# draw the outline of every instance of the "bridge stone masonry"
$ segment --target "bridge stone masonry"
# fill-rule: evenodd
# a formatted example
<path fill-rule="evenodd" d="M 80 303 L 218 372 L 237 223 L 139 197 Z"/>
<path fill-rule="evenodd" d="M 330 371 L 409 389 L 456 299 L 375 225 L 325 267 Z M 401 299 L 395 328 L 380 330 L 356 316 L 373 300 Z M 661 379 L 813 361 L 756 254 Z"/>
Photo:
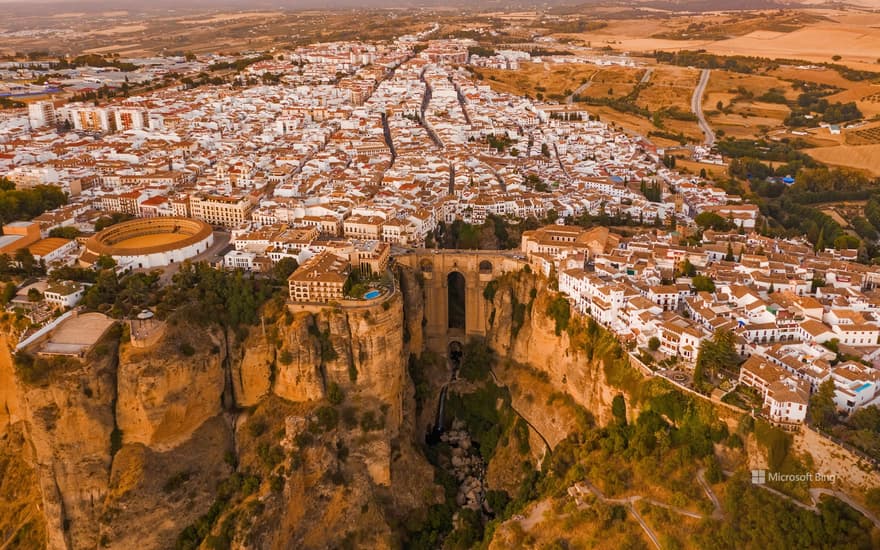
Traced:
<path fill-rule="evenodd" d="M 520 251 L 440 250 L 415 250 L 395 256 L 397 263 L 411 268 L 422 275 L 424 282 L 425 312 L 426 324 L 424 328 L 426 348 L 439 354 L 446 355 L 451 344 L 455 342 L 462 344 L 471 336 L 486 336 L 491 306 L 482 295 L 489 282 L 505 273 L 522 269 L 527 263 Z"/>

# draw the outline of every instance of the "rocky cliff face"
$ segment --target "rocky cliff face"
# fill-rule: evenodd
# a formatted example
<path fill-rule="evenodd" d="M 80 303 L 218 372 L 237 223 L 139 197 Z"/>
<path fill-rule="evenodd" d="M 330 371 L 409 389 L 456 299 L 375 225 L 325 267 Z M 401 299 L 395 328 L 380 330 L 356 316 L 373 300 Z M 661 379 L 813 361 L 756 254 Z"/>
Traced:
<path fill-rule="evenodd" d="M 416 273 L 402 268 L 397 294 L 360 307 L 291 307 L 276 300 L 265 304 L 260 325 L 233 329 L 176 324 L 173 317 L 160 339 L 149 348 L 134 348 L 121 331 L 114 331 L 85 360 L 54 360 L 34 370 L 14 364 L 8 342 L 16 339 L 6 331 L 0 338 L 0 535 L 20 534 L 11 547 L 60 549 L 141 548 L 199 547 L 209 535 L 213 544 L 260 549 L 351 547 L 400 548 L 402 526 L 420 523 L 413 519 L 444 499 L 420 446 L 424 426 L 433 420 L 437 394 L 450 375 L 445 359 L 427 355 L 416 362 L 430 369 L 420 384 L 421 420 L 417 421 L 414 384 L 407 373 L 409 356 L 423 354 L 424 298 Z M 495 284 L 486 343 L 499 357 L 492 374 L 510 391 L 510 407 L 527 422 L 528 445 L 524 451 L 510 435 L 486 467 L 486 488 L 515 492 L 532 466 L 542 464 L 546 446 L 553 447 L 584 424 L 584 408 L 602 425 L 610 421 L 612 400 L 622 386 L 619 373 L 608 367 L 615 362 L 613 339 L 574 320 L 572 330 L 561 328 L 548 312 L 556 296 L 544 278 L 523 271 L 502 276 Z M 466 486 L 460 500 L 473 505 L 478 488 Z M 635 418 L 639 404 L 627 402 L 627 413 Z M 459 379 L 457 391 L 471 383 Z"/>
<path fill-rule="evenodd" d="M 23 419 L 28 439 L 33 448 L 33 459 L 38 478 L 46 522 L 49 548 L 84 548 L 97 546 L 99 539 L 96 527 L 108 486 L 108 480 L 111 463 L 110 448 L 114 422 L 114 404 L 116 397 L 116 342 L 109 338 L 106 343 L 97 347 L 102 353 L 94 353 L 81 361 L 73 359 L 53 361 L 45 378 L 18 383 Z"/>
<path fill-rule="evenodd" d="M 241 407 L 251 406 L 271 394 L 292 402 L 313 402 L 325 398 L 330 385 L 335 384 L 352 398 L 372 399 L 389 405 L 394 427 L 402 422 L 401 412 L 406 382 L 406 360 L 409 348 L 404 343 L 403 298 L 397 294 L 380 304 L 354 308 L 322 307 L 294 307 L 291 311 L 282 310 L 271 324 L 253 328 L 245 341 L 232 350 L 232 376 L 236 402 Z"/>
<path fill-rule="evenodd" d="M 221 331 L 187 326 L 177 326 L 168 331 L 168 335 L 152 348 L 140 349 L 125 344 L 120 348 L 118 372 L 118 398 L 116 404 L 116 422 L 123 435 L 123 444 L 141 444 L 159 452 L 172 449 L 187 440 L 205 421 L 222 413 L 222 395 L 225 383 L 224 370 L 226 348 Z"/>
<path fill-rule="evenodd" d="M 271 315 L 272 321 L 252 330 L 244 344 L 233 351 L 232 375 L 239 404 L 257 404 L 238 432 L 242 468 L 260 472 L 276 481 L 272 491 L 259 493 L 264 505 L 252 518 L 253 529 L 233 528 L 235 541 L 253 548 L 319 548 L 350 544 L 376 548 L 394 547 L 396 534 L 390 516 L 425 505 L 424 494 L 432 492 L 432 472 L 414 444 L 413 401 L 406 363 L 411 347 L 404 325 L 420 311 L 420 295 L 405 305 L 401 293 L 369 306 L 351 308 L 294 306 Z M 278 465 L 266 457 L 276 448 L 292 458 Z M 247 498 L 235 510 L 252 510 Z M 273 529 L 273 525 L 284 525 L 286 529 Z"/>
<path fill-rule="evenodd" d="M 570 335 L 564 329 L 556 334 L 556 321 L 547 315 L 547 308 L 555 293 L 549 289 L 547 279 L 525 272 L 508 273 L 501 278 L 492 301 L 491 325 L 486 341 L 501 357 L 517 364 L 529 366 L 528 372 L 533 376 L 537 373 L 555 391 L 569 395 L 580 405 L 592 413 L 599 424 L 605 424 L 610 417 L 611 401 L 619 392 L 607 383 L 602 360 L 588 350 L 572 344 Z M 541 418 L 549 412 L 544 400 L 521 400 L 522 413 L 533 419 L 537 426 L 545 423 L 548 438 L 558 439 L 567 435 L 552 425 L 553 418 Z M 515 384 L 515 369 L 500 369 L 499 376 L 509 376 L 505 383 Z M 531 415 L 528 409 L 534 409 Z"/>
<path fill-rule="evenodd" d="M 178 324 L 172 319 L 160 340 L 150 348 L 135 348 L 117 331 L 85 360 L 59 363 L 46 379 L 24 381 L 5 344 L 0 352 L 0 446 L 18 461 L 5 468 L 30 468 L 40 490 L 30 498 L 39 520 L 30 531 L 43 534 L 45 548 L 167 548 L 173 546 L 183 530 L 216 505 L 219 486 L 232 476 L 260 483 L 227 498 L 223 515 L 212 519 L 211 530 L 222 532 L 226 516 L 266 520 L 271 527 L 282 521 L 286 529 L 237 528 L 233 538 L 252 547 L 323 547 L 331 532 L 340 542 L 347 533 L 358 532 L 358 540 L 376 547 L 392 545 L 393 535 L 385 508 L 392 503 L 404 511 L 424 504 L 425 491 L 431 488 L 431 471 L 414 444 L 413 396 L 406 368 L 411 334 L 421 341 L 421 294 L 410 273 L 406 316 L 401 292 L 363 308 L 323 307 L 290 309 L 275 302 L 268 304 L 261 325 L 238 331 Z M 291 426 L 302 432 L 316 421 L 315 408 L 328 405 L 328 394 L 335 391 L 336 428 L 314 432 L 307 448 L 298 448 Z M 22 518 L 8 511 L 0 520 L 0 525 L 14 524 Z M 255 508 L 255 497 L 278 504 Z M 305 465 L 295 468 L 289 462 L 293 455 Z M 362 528 L 365 520 L 373 526 L 369 533 Z M 13 432 L 21 444 L 13 446 Z"/>

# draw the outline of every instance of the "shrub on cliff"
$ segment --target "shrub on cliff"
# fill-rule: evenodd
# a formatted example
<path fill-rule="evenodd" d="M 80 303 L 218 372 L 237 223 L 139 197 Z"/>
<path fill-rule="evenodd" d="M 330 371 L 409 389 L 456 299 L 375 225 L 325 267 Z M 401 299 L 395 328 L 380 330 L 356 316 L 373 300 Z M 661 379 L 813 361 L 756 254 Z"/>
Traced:
<path fill-rule="evenodd" d="M 337 383 L 331 381 L 328 386 L 327 393 L 327 397 L 331 404 L 336 405 L 341 404 L 344 399 L 344 394 L 342 390 Z"/>
<path fill-rule="evenodd" d="M 484 298 L 488 301 L 493 301 L 498 289 L 499 284 L 497 280 L 489 281 L 483 291 Z"/>
<path fill-rule="evenodd" d="M 20 351 L 14 355 L 14 364 L 16 372 L 21 380 L 26 384 L 38 386 L 48 383 L 51 373 L 65 372 L 78 369 L 82 366 L 81 362 L 75 358 L 62 356 L 36 357 L 24 351 Z"/>
<path fill-rule="evenodd" d="M 316 421 L 309 423 L 309 430 L 314 433 L 319 433 L 337 428 L 339 417 L 339 413 L 334 407 L 328 406 L 323 406 L 315 411 Z"/>
<path fill-rule="evenodd" d="M 555 335 L 560 336 L 563 331 L 567 330 L 569 321 L 571 316 L 570 304 L 565 296 L 561 295 L 557 295 L 549 303 L 546 310 L 546 315 L 555 321 Z"/>
<path fill-rule="evenodd" d="M 464 346 L 460 368 L 459 372 L 462 377 L 470 381 L 484 380 L 487 376 L 491 367 L 492 357 L 491 351 L 482 338 L 472 338 Z"/>

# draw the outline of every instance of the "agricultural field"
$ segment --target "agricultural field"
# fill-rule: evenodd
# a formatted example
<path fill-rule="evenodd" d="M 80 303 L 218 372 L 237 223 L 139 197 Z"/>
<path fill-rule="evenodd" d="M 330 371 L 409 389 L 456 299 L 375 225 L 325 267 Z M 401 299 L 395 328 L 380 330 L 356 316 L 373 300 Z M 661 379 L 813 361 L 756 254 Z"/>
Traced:
<path fill-rule="evenodd" d="M 865 145 L 880 144 L 880 125 L 873 125 L 851 130 L 846 132 L 846 143 L 850 145 Z"/>
<path fill-rule="evenodd" d="M 792 32 L 826 19 L 822 16 L 803 12 L 780 11 L 768 12 L 759 11 L 735 13 L 721 16 L 705 16 L 695 17 L 690 20 L 681 21 L 676 28 L 652 36 L 656 38 L 679 40 L 691 40 L 698 39 L 719 40 L 748 34 L 759 31 L 782 32 Z"/>
<path fill-rule="evenodd" d="M 877 68 L 877 61 L 880 56 L 880 14 L 855 11 L 842 11 L 827 9 L 805 9 L 807 10 L 763 11 L 735 14 L 716 13 L 676 16 L 669 13 L 666 19 L 619 21 L 610 19 L 606 27 L 587 33 L 558 35 L 562 39 L 575 39 L 582 43 L 589 42 L 594 46 L 610 46 L 618 50 L 649 53 L 655 51 L 702 50 L 719 55 L 737 55 L 808 60 L 812 62 L 830 62 L 833 56 L 841 56 L 840 62 L 858 68 Z"/>
<path fill-rule="evenodd" d="M 700 76 L 700 71 L 685 67 L 680 67 L 659 65 L 654 67 L 649 81 L 639 94 L 637 104 L 644 107 L 653 112 L 665 108 L 677 108 L 683 111 L 689 111 L 691 98 Z"/>
<path fill-rule="evenodd" d="M 603 67 L 591 64 L 579 63 L 564 63 L 558 64 L 546 63 L 523 63 L 517 71 L 478 68 L 473 70 L 475 75 L 497 91 L 533 97 L 540 97 L 561 102 L 580 88 L 580 95 L 592 97 L 607 97 L 620 98 L 629 94 L 645 70 L 625 67 Z"/>
<path fill-rule="evenodd" d="M 880 176 L 880 143 L 869 145 L 842 145 L 814 148 L 804 150 L 813 158 L 828 165 L 846 167 L 864 171 L 875 176 Z"/>
<path fill-rule="evenodd" d="M 591 78 L 588 86 L 580 90 L 579 96 L 598 98 L 606 97 L 619 99 L 628 96 L 644 74 L 645 69 L 628 67 L 614 66 L 610 67 L 597 67 L 597 71 Z"/>
<path fill-rule="evenodd" d="M 207 13 L 184 9 L 173 11 L 147 8 L 138 12 L 124 11 L 82 14 L 60 14 L 55 18 L 35 14 L 22 4 L 3 9 L 8 16 L 0 30 L 0 55 L 13 55 L 19 52 L 45 52 L 75 56 L 84 53 L 118 54 L 122 56 L 154 55 L 170 51 L 190 51 L 196 53 L 238 52 L 244 50 L 255 51 L 313 42 L 362 39 L 384 40 L 409 32 L 417 32 L 431 27 L 433 19 L 424 14 L 408 15 L 403 12 L 385 11 L 365 11 L 359 14 L 359 25 L 353 28 L 349 14 L 324 11 L 247 11 L 225 12 L 219 10 Z M 30 33 L 30 29 L 47 27 L 52 30 Z M 65 22 L 61 26 L 53 19 Z"/>

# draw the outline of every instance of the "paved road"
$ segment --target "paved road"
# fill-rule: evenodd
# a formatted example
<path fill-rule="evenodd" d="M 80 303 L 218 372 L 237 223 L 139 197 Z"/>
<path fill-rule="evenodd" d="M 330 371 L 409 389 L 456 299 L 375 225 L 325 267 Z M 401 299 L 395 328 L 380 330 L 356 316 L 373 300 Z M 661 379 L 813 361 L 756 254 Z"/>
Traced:
<path fill-rule="evenodd" d="M 691 101 L 691 110 L 697 116 L 699 126 L 705 137 L 703 142 L 707 147 L 711 147 L 714 143 L 716 138 L 715 134 L 706 120 L 702 108 L 702 100 L 704 92 L 710 76 L 710 69 L 704 69 L 701 74 L 698 84 L 694 91 Z"/>
<path fill-rule="evenodd" d="M 228 231 L 222 230 L 214 230 L 214 243 L 205 251 L 189 259 L 191 263 L 195 263 L 203 261 L 213 263 L 222 258 L 222 254 L 229 246 L 231 235 Z M 173 263 L 166 266 L 157 268 L 145 268 L 133 269 L 132 272 L 138 272 L 149 273 L 155 270 L 163 271 L 159 281 L 160 286 L 164 286 L 171 283 L 174 275 L 178 272 L 182 263 Z"/>
<path fill-rule="evenodd" d="M 574 102 L 574 98 L 591 86 L 593 78 L 597 75 L 599 71 L 595 71 L 590 77 L 587 81 L 582 84 L 571 94 L 566 98 L 566 104 L 571 104 Z"/>

